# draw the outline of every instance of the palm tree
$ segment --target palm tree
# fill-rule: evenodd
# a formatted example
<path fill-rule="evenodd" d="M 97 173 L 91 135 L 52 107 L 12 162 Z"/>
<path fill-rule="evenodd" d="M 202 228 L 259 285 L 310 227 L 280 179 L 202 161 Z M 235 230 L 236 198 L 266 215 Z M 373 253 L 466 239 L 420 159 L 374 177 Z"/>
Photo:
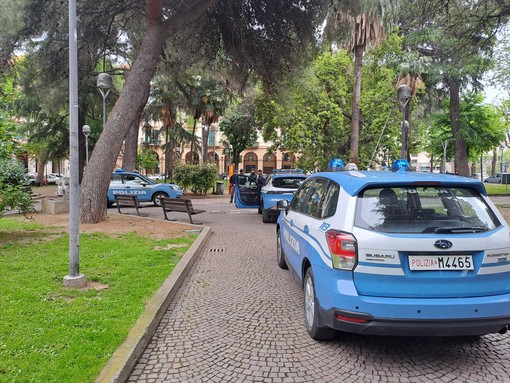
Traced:
<path fill-rule="evenodd" d="M 361 112 L 360 108 L 363 56 L 368 48 L 376 46 L 382 42 L 390 26 L 391 16 L 396 8 L 399 0 L 387 0 L 383 1 L 369 0 L 347 1 L 333 0 L 328 16 L 325 34 L 329 39 L 339 42 L 354 53 L 354 68 L 350 148 L 349 162 L 357 163 L 359 159 L 359 141 L 361 125 Z"/>
<path fill-rule="evenodd" d="M 207 140 L 209 135 L 211 124 L 218 122 L 219 118 L 223 113 L 227 104 L 230 102 L 232 97 L 226 86 L 221 82 L 210 79 L 194 78 L 196 79 L 182 83 L 177 82 L 177 85 L 187 101 L 188 109 L 189 107 L 194 117 L 193 134 L 195 134 L 197 122 L 201 119 L 205 129 L 202 146 L 202 161 L 207 161 L 208 144 Z M 191 153 L 194 149 L 192 145 Z"/>

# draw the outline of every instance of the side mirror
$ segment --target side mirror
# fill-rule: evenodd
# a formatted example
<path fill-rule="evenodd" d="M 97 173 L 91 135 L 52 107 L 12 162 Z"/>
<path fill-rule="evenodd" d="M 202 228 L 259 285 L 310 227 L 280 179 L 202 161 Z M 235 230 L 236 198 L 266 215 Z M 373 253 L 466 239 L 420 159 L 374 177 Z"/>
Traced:
<path fill-rule="evenodd" d="M 288 209 L 290 204 L 289 205 L 289 201 L 285 200 L 278 200 L 277 203 L 277 209 L 280 211 L 285 211 L 285 213 Z"/>

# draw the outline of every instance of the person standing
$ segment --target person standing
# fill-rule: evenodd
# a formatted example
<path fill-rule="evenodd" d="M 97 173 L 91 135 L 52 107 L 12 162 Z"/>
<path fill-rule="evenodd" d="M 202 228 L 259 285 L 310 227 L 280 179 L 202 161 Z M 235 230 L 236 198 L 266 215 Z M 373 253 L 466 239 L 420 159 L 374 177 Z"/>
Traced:
<path fill-rule="evenodd" d="M 261 169 L 259 169 L 257 173 L 257 181 L 256 181 L 258 188 L 262 188 L 265 182 L 265 178 Z"/>
<path fill-rule="evenodd" d="M 249 174 L 248 179 L 251 185 L 251 183 L 257 184 L 257 175 L 255 169 L 252 169 L 250 175 Z"/>
<path fill-rule="evenodd" d="M 244 174 L 244 170 L 240 168 L 239 173 L 240 174 L 235 174 L 231 177 L 232 187 L 232 193 L 230 199 L 230 203 L 232 203 L 235 197 L 235 191 L 237 187 L 238 189 L 241 185 L 245 185 L 247 178 Z"/>
<path fill-rule="evenodd" d="M 229 179 L 229 189 L 230 199 L 230 203 L 232 203 L 234 198 L 235 187 L 237 175 L 236 170 L 234 170 L 234 172 Z"/>

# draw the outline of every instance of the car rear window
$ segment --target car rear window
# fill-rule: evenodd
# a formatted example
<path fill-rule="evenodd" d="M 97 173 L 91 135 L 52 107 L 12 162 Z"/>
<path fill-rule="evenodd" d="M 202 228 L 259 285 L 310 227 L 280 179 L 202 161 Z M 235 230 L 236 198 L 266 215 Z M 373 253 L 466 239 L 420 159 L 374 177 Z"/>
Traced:
<path fill-rule="evenodd" d="M 279 178 L 274 178 L 272 183 L 274 187 L 282 188 L 297 189 L 303 181 L 306 178 L 298 177 L 300 178 L 294 177 L 277 177 Z"/>
<path fill-rule="evenodd" d="M 399 233 L 474 233 L 492 230 L 501 225 L 494 213 L 476 190 L 460 187 L 427 186 L 425 187 L 392 187 L 367 189 L 359 194 L 357 203 L 355 225 L 364 228 L 376 231 Z"/>

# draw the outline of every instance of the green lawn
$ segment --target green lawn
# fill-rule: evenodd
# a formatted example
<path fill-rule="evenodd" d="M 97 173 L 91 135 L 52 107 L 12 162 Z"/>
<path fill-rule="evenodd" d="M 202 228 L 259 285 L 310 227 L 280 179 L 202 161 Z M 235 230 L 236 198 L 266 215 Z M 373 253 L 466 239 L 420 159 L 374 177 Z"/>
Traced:
<path fill-rule="evenodd" d="M 107 285 L 108 289 L 83 291 L 63 288 L 62 278 L 68 274 L 68 235 L 63 229 L 45 227 L 26 220 L 3 217 L 0 221 L 0 382 L 67 382 L 93 382 L 114 351 L 124 340 L 130 329 L 143 310 L 146 303 L 158 289 L 196 238 L 197 234 L 190 234 L 184 238 L 169 240 L 157 240 L 139 236 L 135 233 L 119 235 L 109 235 L 94 233 L 80 235 L 80 271 L 87 275 L 87 280 Z"/>
<path fill-rule="evenodd" d="M 510 185 L 508 184 L 492 184 L 487 183 L 483 184 L 485 185 L 487 192 L 490 195 L 510 195 Z"/>

